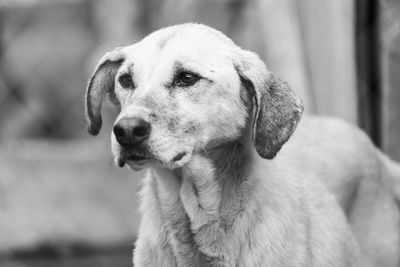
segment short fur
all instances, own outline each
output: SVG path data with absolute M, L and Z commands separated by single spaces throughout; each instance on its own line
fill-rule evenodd
M 87 116 L 91 134 L 97 134 L 101 126 L 100 108 L 103 97 L 107 92 L 114 94 L 122 109 L 116 121 L 122 118 L 139 117 L 151 123 L 151 135 L 140 147 L 122 148 L 112 134 L 112 148 L 116 163 L 125 162 L 133 169 L 149 168 L 142 192 L 141 210 L 143 215 L 134 254 L 134 266 L 356 266 L 358 261 L 358 248 L 345 217 L 334 197 L 313 176 L 309 175 L 296 165 L 290 153 L 278 153 L 294 131 L 302 113 L 302 104 L 288 86 L 270 73 L 258 56 L 237 46 L 223 34 L 206 26 L 197 24 L 185 24 L 165 28 L 153 33 L 135 45 L 123 48 L 102 58 L 89 84 L 87 94 Z M 177 67 L 195 72 L 200 78 L 194 85 L 185 87 L 175 85 Z M 131 88 L 122 88 L 117 77 L 130 72 L 134 81 Z M 148 160 L 140 161 L 131 160 L 131 154 L 140 153 L 148 156 Z M 101 71 L 108 66 L 112 69 Z

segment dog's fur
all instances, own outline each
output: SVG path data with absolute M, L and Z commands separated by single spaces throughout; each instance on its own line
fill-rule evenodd
M 278 154 L 282 146 L 294 132 L 303 110 L 301 103 L 285 83 L 273 76 L 255 54 L 240 48 L 222 33 L 203 25 L 185 24 L 165 28 L 155 32 L 138 43 L 109 52 L 100 61 L 89 83 L 86 99 L 86 107 L 90 133 L 97 134 L 101 127 L 100 111 L 104 96 L 108 94 L 113 102 L 122 108 L 116 122 L 124 118 L 139 117 L 151 123 L 151 135 L 140 147 L 122 148 L 112 134 L 112 149 L 117 165 L 122 166 L 126 163 L 133 169 L 149 168 L 142 194 L 142 221 L 134 255 L 134 266 L 356 266 L 358 261 L 358 249 L 343 212 L 332 195 L 318 182 L 319 178 L 334 192 L 355 226 L 359 227 L 359 220 L 352 220 L 359 210 L 354 195 L 361 188 L 354 189 L 369 171 L 365 168 L 353 174 L 347 174 L 345 164 L 364 161 L 350 158 L 348 162 L 332 161 L 328 159 L 345 158 L 336 151 L 359 153 L 347 147 L 331 148 L 332 141 L 325 143 L 313 129 L 330 129 L 331 121 L 309 118 L 300 123 L 300 128 Z M 179 73 L 188 72 L 195 73 L 198 79 L 192 86 L 182 86 L 179 82 Z M 120 77 L 127 74 L 133 78 L 133 86 L 124 89 L 119 82 Z M 379 154 L 370 144 L 360 153 Z M 139 161 L 132 160 L 131 154 L 145 155 L 148 159 Z M 372 248 L 364 245 L 360 250 L 367 253 Z M 328 131 L 328 136 L 339 138 L 340 134 L 335 135 Z M 338 183 L 332 182 L 330 178 L 337 179 Z
M 282 149 L 280 154 L 289 154 L 295 159 L 293 164 L 309 177 L 314 177 L 322 182 L 335 196 L 345 212 L 358 242 L 360 248 L 361 260 L 360 266 L 371 267 L 375 266 L 390 267 L 399 267 L 399 250 L 400 239 L 399 235 L 400 219 L 398 204 L 400 193 L 399 189 L 400 181 L 400 166 L 378 150 L 372 143 L 365 133 L 356 127 L 335 118 L 305 116 L 300 123 L 295 133 Z

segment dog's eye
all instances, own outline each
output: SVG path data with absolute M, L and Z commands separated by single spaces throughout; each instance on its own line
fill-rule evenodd
M 185 87 L 191 86 L 195 84 L 196 82 L 200 80 L 200 76 L 196 74 L 189 72 L 182 72 L 178 74 L 176 78 L 176 83 L 178 86 Z
M 133 83 L 132 78 L 130 74 L 124 74 L 119 77 L 119 82 L 123 88 L 128 88 L 132 87 Z

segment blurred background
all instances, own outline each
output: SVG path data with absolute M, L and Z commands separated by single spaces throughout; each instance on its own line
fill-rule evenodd
M 85 128 L 83 98 L 87 80 L 97 61 L 106 50 L 138 41 L 152 31 L 164 26 L 188 21 L 201 22 L 221 30 L 243 47 L 257 52 L 265 61 L 270 69 L 289 84 L 304 99 L 307 113 L 336 116 L 362 127 L 379 147 L 395 159 L 400 160 L 400 1 L 395 0 L 176 0 L 0 0 L 0 266 L 131 266 L 132 250 L 140 218 L 137 210 L 138 196 L 142 174 L 114 167 L 110 157 L 109 136 L 115 112 L 110 104 L 102 111 L 107 120 L 99 137 L 91 139 Z

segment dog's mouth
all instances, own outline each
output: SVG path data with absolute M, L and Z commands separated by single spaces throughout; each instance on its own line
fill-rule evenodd
M 123 151 L 120 156 L 117 163 L 119 167 L 123 167 L 127 162 L 130 165 L 134 165 L 141 166 L 153 160 L 155 160 L 155 158 L 147 152 L 143 150 L 131 150 L 129 151 Z
M 151 157 L 148 156 L 144 154 L 136 153 L 134 153 L 126 157 L 126 160 L 129 161 L 140 161 L 151 160 Z
M 178 153 L 172 160 L 174 163 L 179 161 L 188 153 L 184 152 L 180 152 L 182 153 Z
M 152 153 L 147 149 L 123 149 L 120 153 L 115 159 L 116 165 L 121 168 L 125 166 L 125 164 L 129 165 L 132 169 L 139 170 L 148 165 L 155 164 L 163 166 L 172 169 L 183 166 L 191 157 L 191 153 L 184 151 L 177 152 L 172 158 L 166 159 L 159 157 Z

